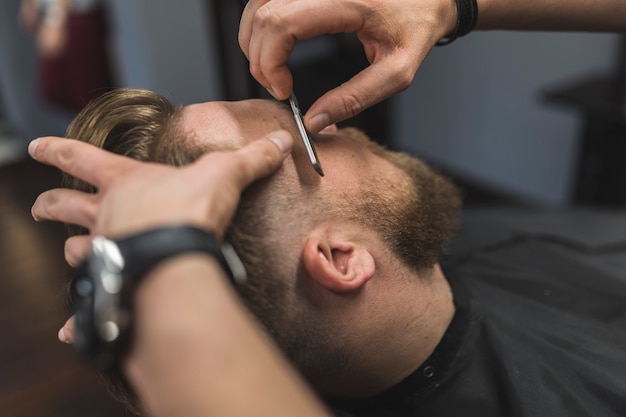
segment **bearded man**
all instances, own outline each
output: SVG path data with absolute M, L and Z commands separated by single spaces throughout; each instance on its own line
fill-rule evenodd
M 592 415 L 600 407 L 617 415 L 624 409 L 624 363 L 615 360 L 626 340 L 626 332 L 598 319 L 584 320 L 562 304 L 543 305 L 492 282 L 457 277 L 454 269 L 444 271 L 440 264 L 457 222 L 460 200 L 456 187 L 415 158 L 381 148 L 357 130 L 332 127 L 313 137 L 327 176 L 320 178 L 307 163 L 306 149 L 298 145 L 276 174 L 253 185 L 244 193 L 234 221 L 224 237 L 237 251 L 250 275 L 247 283 L 237 288 L 246 305 L 312 387 L 331 404 L 339 415 L 479 415 L 576 415 Z M 297 136 L 296 125 L 287 107 L 275 101 L 210 102 L 183 107 L 173 106 L 158 94 L 140 90 L 118 90 L 101 97 L 82 112 L 68 131 L 68 136 L 138 160 L 184 165 L 207 152 L 239 149 L 251 139 L 278 129 L 285 129 Z M 68 187 L 80 190 L 92 190 L 90 185 L 70 177 Z M 69 244 L 68 249 L 70 264 L 78 261 Z M 583 338 L 594 327 L 595 339 Z M 127 390 L 116 381 L 118 394 Z M 533 318 L 521 322 L 521 315 Z M 77 219 L 76 225 L 89 227 Z

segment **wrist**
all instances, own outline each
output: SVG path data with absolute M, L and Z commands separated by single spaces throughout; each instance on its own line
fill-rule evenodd
M 92 253 L 79 269 L 79 273 L 72 285 L 72 296 L 76 319 L 76 336 L 73 344 L 82 353 L 95 360 L 100 367 L 106 369 L 116 367 L 132 341 L 134 321 L 134 295 L 144 284 L 145 277 L 152 275 L 162 264 L 188 254 L 210 255 L 221 268 L 221 272 L 209 276 L 202 274 L 197 276 L 201 279 L 211 279 L 216 275 L 228 277 L 234 286 L 245 280 L 245 269 L 230 246 L 221 243 L 210 233 L 194 227 L 183 225 L 175 225 L 153 229 L 114 240 L 107 239 L 98 235 L 92 241 Z
M 137 334 L 136 340 L 145 340 L 166 342 L 186 339 L 188 335 L 201 334 L 207 329 L 207 320 L 224 317 L 219 311 L 213 312 L 228 297 L 232 289 L 220 264 L 214 257 L 198 253 L 186 253 L 171 258 L 160 263 L 144 277 L 142 285 L 137 288 L 133 300 Z
M 438 47 L 439 46 L 450 44 L 458 38 L 466 35 L 473 30 L 476 25 L 478 17 L 478 5 L 477 0 L 454 0 L 456 16 L 456 22 L 453 30 L 437 42 Z M 448 24 L 452 23 L 449 17 L 447 20 Z
M 456 29 L 458 21 L 458 15 L 457 8 L 455 0 L 442 0 L 442 11 L 444 32 L 443 37 L 449 37 L 453 35 Z
M 212 349 L 224 339 L 217 336 L 211 321 L 230 322 L 223 317 L 231 317 L 228 312 L 219 309 L 222 304 L 236 299 L 218 262 L 210 256 L 195 253 L 178 255 L 162 262 L 146 275 L 142 284 L 134 294 L 134 317 L 135 325 L 132 347 L 119 365 L 138 396 L 143 401 L 152 396 L 154 389 L 166 389 L 157 396 L 162 399 L 187 399 L 190 374 L 188 369 L 197 370 L 200 362 L 210 356 L 212 360 L 221 361 Z M 162 381 L 154 386 L 154 375 L 158 375 Z M 173 413 L 177 415 L 184 415 L 189 413 Z M 143 407 L 150 406 L 144 402 Z M 178 391 L 178 395 L 171 394 Z M 209 374 L 213 375 L 214 369 Z

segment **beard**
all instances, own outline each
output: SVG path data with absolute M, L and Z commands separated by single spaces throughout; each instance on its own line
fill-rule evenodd
M 405 154 L 386 150 L 356 129 L 344 129 L 343 132 L 360 141 L 373 153 L 385 159 L 404 173 L 403 178 L 388 178 L 381 175 L 362 180 L 358 189 L 338 191 L 331 196 L 321 195 L 316 197 L 319 206 L 306 205 L 298 192 L 289 193 L 290 186 L 273 177 L 255 184 L 242 195 L 241 203 L 226 237 L 238 253 L 248 272 L 248 282 L 239 288 L 239 293 L 247 307 L 304 377 L 310 381 L 327 380 L 345 371 L 350 361 L 351 353 L 341 345 L 342 331 L 332 319 L 323 317 L 323 312 L 311 307 L 299 261 L 302 247 L 299 242 L 320 215 L 356 223 L 377 232 L 381 240 L 402 263 L 417 272 L 433 267 L 443 256 L 456 226 L 461 204 L 460 194 L 454 185 L 418 159 Z M 301 237 L 289 241 L 283 237 L 299 229 Z M 288 213 L 296 213 L 297 217 L 288 221 Z
M 408 266 L 418 271 L 425 268 L 430 268 L 443 258 L 451 238 L 457 227 L 461 204 L 461 197 L 458 189 L 452 182 L 420 160 L 405 153 L 390 151 L 373 141 L 359 129 L 347 128 L 341 131 L 361 142 L 373 153 L 388 161 L 404 173 L 406 181 L 401 178 L 376 177 L 365 182 L 359 192 L 344 195 L 345 208 L 351 215 L 353 220 L 376 231 L 383 241 L 398 258 Z

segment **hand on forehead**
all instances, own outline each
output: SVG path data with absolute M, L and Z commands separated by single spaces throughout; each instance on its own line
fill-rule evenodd
M 180 123 L 183 130 L 200 145 L 209 149 L 237 149 L 267 133 L 280 129 L 289 130 L 293 135 L 297 134 L 295 122 L 288 107 L 283 103 L 272 100 L 265 100 L 253 99 L 233 102 L 209 102 L 190 105 L 184 108 Z

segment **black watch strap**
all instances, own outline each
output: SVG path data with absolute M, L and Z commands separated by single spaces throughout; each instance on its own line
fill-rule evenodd
M 220 243 L 213 234 L 197 227 L 185 225 L 174 225 L 151 230 L 120 239 L 115 241 L 124 259 L 123 275 L 133 280 L 141 278 L 159 263 L 171 257 L 186 253 L 198 252 L 211 254 L 217 259 L 233 284 L 241 284 L 245 279 L 245 270 L 239 259 L 230 245 Z
M 115 240 L 110 240 L 100 236 L 93 237 L 92 253 L 79 269 L 78 274 L 71 286 L 72 305 L 75 315 L 75 333 L 74 345 L 79 352 L 95 361 L 100 368 L 110 370 L 118 365 L 120 357 L 126 350 L 132 337 L 134 291 L 145 275 L 160 262 L 178 255 L 197 252 L 210 254 L 217 259 L 233 284 L 239 284 L 245 282 L 246 274 L 243 265 L 230 245 L 220 243 L 213 234 L 196 227 L 184 225 L 174 225 L 151 230 Z

